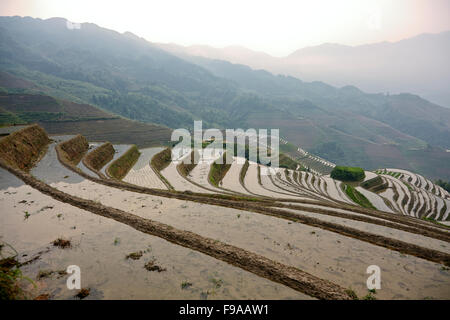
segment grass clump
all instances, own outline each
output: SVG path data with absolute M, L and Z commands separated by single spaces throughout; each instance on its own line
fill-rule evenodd
M 79 291 L 80 292 L 76 294 L 75 297 L 80 299 L 80 300 L 85 298 L 86 297 L 90 294 L 90 288 L 83 288 Z
M 408 182 L 402 180 L 402 181 L 406 186 L 410 192 L 413 192 L 414 190 Z
M 24 299 L 28 298 L 26 293 L 23 291 L 19 285 L 20 281 L 26 280 L 35 285 L 33 281 L 27 277 L 25 277 L 20 269 L 21 265 L 17 259 L 18 253 L 14 248 L 9 245 L 5 243 L 1 243 L 0 246 L 0 300 L 13 300 Z M 13 250 L 12 255 L 4 254 L 4 247 L 7 246 Z
M 50 141 L 45 131 L 40 127 L 36 125 L 33 125 L 17 131 L 1 139 L 0 140 L 0 157 L 10 165 L 25 171 L 29 171 L 45 149 L 47 145 Z
M 368 289 L 368 294 L 361 299 L 364 300 L 377 300 L 375 296 L 373 295 L 376 294 L 376 290 L 374 289 L 370 289 L 369 291 Z
M 152 260 L 148 262 L 144 265 L 145 270 L 152 271 L 162 272 L 166 271 L 166 268 L 162 268 L 161 266 L 156 265 L 156 260 Z
M 109 174 L 114 178 L 120 180 L 125 177 L 128 172 L 133 166 L 137 161 L 140 155 L 140 153 L 136 145 L 133 145 L 130 149 L 119 158 L 112 163 L 107 169 Z
M 158 171 L 161 171 L 169 165 L 172 159 L 172 153 L 170 148 L 167 148 L 153 156 L 151 160 L 151 166 Z
M 63 249 L 66 248 L 70 248 L 71 246 L 71 242 L 72 241 L 61 238 L 59 238 L 53 241 L 53 245 Z
M 193 285 L 192 283 L 187 281 L 183 281 L 181 284 L 181 289 L 186 289 L 192 286 Z
M 357 300 L 359 299 L 357 295 L 354 290 L 350 288 L 350 289 L 345 290 L 345 291 L 349 296 L 352 300 Z
M 383 179 L 379 176 L 376 177 L 363 182 L 360 184 L 361 186 L 362 187 L 368 190 L 369 190 L 378 186 L 381 184 L 383 184 Z
M 213 285 L 215 289 L 219 289 L 223 284 L 223 280 L 221 279 L 216 279 L 212 277 L 211 279 L 210 277 L 210 281 Z
M 195 150 L 193 150 L 190 155 L 189 157 L 184 158 L 178 166 L 178 169 L 181 174 L 186 177 L 187 176 L 188 176 L 191 171 L 196 167 L 197 163 L 195 163 L 195 159 L 196 155 L 198 160 L 199 158 L 199 156 L 197 151 Z
M 365 177 L 364 169 L 357 167 L 336 166 L 332 171 L 331 174 L 331 178 L 343 181 L 360 181 L 364 179 Z
M 89 144 L 86 138 L 81 135 L 77 135 L 71 139 L 63 142 L 59 144 L 59 148 L 64 152 L 63 156 L 66 160 L 74 165 L 77 165 L 89 148 Z
M 249 162 L 247 159 L 246 161 L 242 168 L 241 167 L 240 176 L 240 181 L 243 185 L 244 183 L 245 176 L 249 166 Z
M 450 226 L 443 224 L 439 222 L 432 218 L 422 217 L 423 220 L 428 221 L 433 223 L 450 229 Z
M 115 151 L 112 144 L 109 142 L 107 142 L 96 148 L 94 150 L 87 154 L 84 160 L 88 165 L 89 166 L 96 170 L 99 170 L 105 165 L 113 159 Z
M 213 162 L 210 168 L 209 176 L 209 180 L 214 186 L 218 187 L 221 183 L 226 174 L 231 167 L 231 164 L 229 164 L 225 163 L 225 153 L 221 158 L 223 163 L 222 164 L 215 162 Z
M 347 184 L 343 185 L 344 192 L 350 197 L 351 200 L 360 205 L 363 207 L 367 208 L 376 209 L 366 197 L 358 191 L 352 186 Z
M 127 255 L 126 258 L 126 259 L 139 260 L 143 255 L 143 251 L 139 251 L 137 252 L 133 252 Z

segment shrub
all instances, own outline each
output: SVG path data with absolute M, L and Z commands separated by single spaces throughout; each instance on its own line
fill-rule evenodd
M 363 168 L 353 167 L 337 166 L 332 170 L 331 174 L 331 178 L 343 181 L 359 181 L 364 179 L 365 178 L 365 174 Z

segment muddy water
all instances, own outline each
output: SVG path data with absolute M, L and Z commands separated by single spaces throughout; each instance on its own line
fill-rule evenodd
M 306 211 L 286 209 L 303 215 L 317 218 L 321 220 L 343 225 L 360 230 L 387 237 L 429 248 L 450 254 L 450 244 L 444 241 L 430 238 L 416 234 L 412 234 L 408 232 L 387 227 L 343 218 L 319 214 Z
M 131 212 L 140 216 L 158 221 L 208 237 L 226 242 L 286 264 L 297 267 L 314 275 L 354 289 L 358 295 L 366 295 L 366 267 L 374 264 L 380 266 L 382 273 L 382 289 L 377 291 L 377 297 L 385 299 L 422 299 L 428 297 L 450 299 L 450 274 L 448 270 L 444 270 L 441 265 L 411 256 L 403 255 L 390 250 L 320 229 L 276 218 L 229 208 L 224 208 L 172 199 L 168 199 L 119 190 L 86 181 L 77 185 L 62 182 L 54 185 L 59 189 L 81 197 L 98 201 L 104 204 Z
M 262 187 L 259 183 L 257 173 L 257 166 L 259 166 L 255 163 L 250 163 L 244 179 L 244 182 L 247 189 L 251 192 L 255 194 L 264 196 L 273 197 L 283 198 L 287 198 L 291 199 L 296 197 L 294 196 L 289 195 L 273 192 L 268 190 Z
M 215 191 L 217 193 L 222 193 L 227 192 L 222 189 L 218 188 L 211 185 L 208 180 L 209 173 L 211 165 L 214 161 L 219 158 L 215 156 L 208 157 L 206 151 L 203 158 L 188 175 L 189 179 L 207 189 Z
M 227 189 L 230 190 L 244 194 L 251 195 L 241 184 L 239 180 L 240 178 L 240 173 L 243 166 L 243 163 L 245 163 L 245 159 L 241 158 L 239 164 L 237 158 L 238 157 L 233 157 L 233 162 L 230 168 L 225 176 L 222 181 L 222 187 Z M 241 163 L 242 160 L 242 165 Z
M 83 161 L 81 159 L 77 166 L 79 168 L 85 173 L 93 177 L 98 177 L 96 173 L 92 171 L 84 165 Z M 89 143 L 89 148 L 88 152 L 90 152 L 94 149 L 102 144 L 103 143 L 98 143 L 94 142 L 96 143 Z
M 284 190 L 274 185 L 267 174 L 264 174 L 266 170 L 263 169 L 266 169 L 261 167 L 261 173 L 260 177 L 261 179 L 261 183 L 264 188 L 269 190 L 277 194 L 283 194 L 287 195 L 291 198 L 295 198 L 299 196 L 299 194 L 297 193 L 292 192 Z M 280 173 L 284 175 L 284 172 Z
M 373 192 L 371 192 L 361 187 L 356 187 L 355 189 L 365 196 L 371 203 L 374 206 L 379 210 L 391 213 L 393 213 L 392 209 L 389 208 L 385 203 L 383 199 L 377 194 Z
M 81 286 L 91 289 L 91 294 L 85 299 L 311 299 L 308 296 L 215 259 L 203 254 L 137 231 L 130 227 L 57 201 L 25 185 L 19 186 L 0 189 L 0 241 L 10 243 L 20 254 L 20 261 L 24 262 L 36 257 L 40 257 L 35 261 L 22 267 L 22 272 L 36 282 L 37 288 L 26 285 L 34 297 L 45 293 L 50 294 L 52 299 L 72 299 L 78 291 L 67 289 L 66 283 L 68 276 L 55 273 L 48 277 L 37 280 L 40 271 L 63 271 L 70 265 L 78 265 L 81 269 Z M 71 240 L 72 248 L 62 249 L 53 246 L 51 242 L 60 237 Z M 143 267 L 146 263 L 154 260 L 157 265 L 167 270 L 161 272 L 150 272 Z M 129 253 L 143 251 L 142 257 L 138 260 L 125 259 Z M 0 174 L 2 181 L 13 180 L 5 170 L 1 169 Z M 193 285 L 183 289 L 182 282 L 188 282 Z M 27 212 L 31 215 L 26 220 L 23 212 Z
M 342 197 L 340 193 L 339 192 L 338 188 L 336 185 L 335 180 L 329 177 L 322 177 L 323 179 L 327 184 L 327 190 L 330 197 L 337 200 L 349 203 L 352 203 L 347 199 Z
M 204 193 L 215 193 L 213 192 L 197 186 L 187 180 L 179 174 L 176 167 L 178 163 L 174 162 L 171 162 L 168 167 L 161 171 L 161 174 L 167 179 L 174 189 L 180 191 L 184 191 L 189 190 L 193 192 Z
M 265 188 L 270 188 L 277 192 L 279 192 L 275 190 L 280 190 L 286 192 L 292 192 L 293 196 L 290 198 L 295 199 L 312 200 L 321 201 L 325 200 L 326 201 L 333 201 L 318 193 L 315 189 L 306 191 L 300 189 L 293 186 L 283 177 L 279 178 L 278 176 L 272 176 L 273 181 L 268 177 L 262 178 L 261 180 Z M 281 188 L 283 188 L 291 191 L 285 191 Z
M 370 217 L 369 216 L 364 214 L 355 212 L 348 210 L 337 208 L 332 208 L 322 204 L 311 204 L 301 203 L 297 203 L 291 202 L 293 203 L 288 203 L 294 205 L 299 205 L 305 207 L 317 208 L 318 209 L 331 210 L 335 212 L 344 213 L 356 216 L 366 217 Z M 376 217 L 370 216 L 371 219 L 374 219 L 382 221 L 390 221 L 381 217 Z
M 47 153 L 45 155 L 32 169 L 30 173 L 35 177 L 40 180 L 50 183 L 54 182 L 65 181 L 69 183 L 79 183 L 85 179 L 71 171 L 61 165 L 57 157 L 55 146 L 59 143 L 70 139 L 75 136 L 66 136 L 52 136 L 51 139 L 54 140 L 48 147 Z

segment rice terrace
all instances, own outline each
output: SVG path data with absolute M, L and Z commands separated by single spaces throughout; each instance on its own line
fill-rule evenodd
M 206 56 L 207 48 L 197 54 L 146 40 L 128 32 L 120 33 L 90 23 L 74 24 L 62 18 L 45 19 L 26 17 L 0 16 L 0 287 L 0 300 L 394 300 L 450 300 L 450 110 L 411 94 L 366 93 L 354 87 L 333 87 L 317 81 L 310 82 L 225 61 L 228 51 L 224 49 L 219 59 Z M 222 312 L 269 312 L 267 305 L 226 305 Z M 206 305 L 195 308 L 186 301 L 178 315 L 193 313 L 202 316 L 215 313 Z

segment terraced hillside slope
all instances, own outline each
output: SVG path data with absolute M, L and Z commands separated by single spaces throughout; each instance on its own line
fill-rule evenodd
M 137 122 L 107 112 L 89 104 L 73 102 L 54 98 L 48 95 L 23 93 L 6 93 L 0 92 L 0 125 L 24 124 L 37 123 L 51 134 L 59 135 L 70 134 L 82 134 L 91 141 L 109 141 L 116 144 L 133 143 L 143 148 L 167 143 L 170 139 L 171 130 L 166 127 L 148 123 Z M 16 86 L 19 80 L 13 82 L 14 76 L 8 75 L 7 80 L 10 86 Z M 0 81 L 5 73 L 0 72 Z
M 218 180 L 208 182 L 203 175 L 184 175 L 164 159 L 165 149 L 141 151 L 136 162 L 122 180 L 94 174 L 76 165 L 79 158 L 83 161 L 92 153 L 84 136 L 52 137 L 56 142 L 38 147 L 39 152 L 47 151 L 42 158 L 28 158 L 25 167 L 33 167 L 30 174 L 20 169 L 15 162 L 0 154 L 1 195 L 0 204 L 7 210 L 2 214 L 0 228 L 3 239 L 22 252 L 20 258 L 24 263 L 23 272 L 40 283 L 35 289 L 29 288 L 25 291 L 32 297 L 43 294 L 55 299 L 68 299 L 72 293 L 65 287 L 65 275 L 57 271 L 65 268 L 68 260 L 77 262 L 84 271 L 84 281 L 93 299 L 130 297 L 157 298 L 149 288 L 158 288 L 158 298 L 245 298 L 249 297 L 311 299 L 450 299 L 450 232 L 447 226 L 433 221 L 444 216 L 434 216 L 424 220 L 407 214 L 408 202 L 402 202 L 407 192 L 400 193 L 402 181 L 392 169 L 380 174 L 366 172 L 366 179 L 357 186 L 305 171 L 269 168 L 238 158 L 229 166 L 223 167 L 217 162 L 208 162 L 214 169 L 206 177 Z M 424 194 L 433 194 L 445 202 L 449 197 L 425 180 L 427 187 L 412 180 L 421 178 L 410 173 L 408 182 L 432 209 L 440 205 L 424 198 Z M 368 293 L 366 268 L 374 263 L 381 268 L 383 280 L 381 289 Z M 127 178 L 138 164 L 145 167 L 158 155 L 156 171 L 152 170 L 147 184 Z M 369 194 L 382 200 L 388 210 L 378 210 L 355 203 L 346 191 L 349 186 L 364 195 L 375 207 L 378 203 Z M 167 180 L 175 181 L 172 190 L 151 182 L 164 178 L 168 169 L 173 170 Z M 69 241 L 70 246 L 64 249 L 52 245 L 53 241 L 60 239 Z M 0 141 L 12 145 L 20 141 L 11 136 Z M 177 189 L 182 185 L 192 185 L 199 189 Z M 390 189 L 394 195 L 391 199 L 383 194 Z M 15 230 L 25 231 L 21 237 Z M 30 127 L 19 131 L 18 137 Z M 381 180 L 382 188 L 376 189 Z

